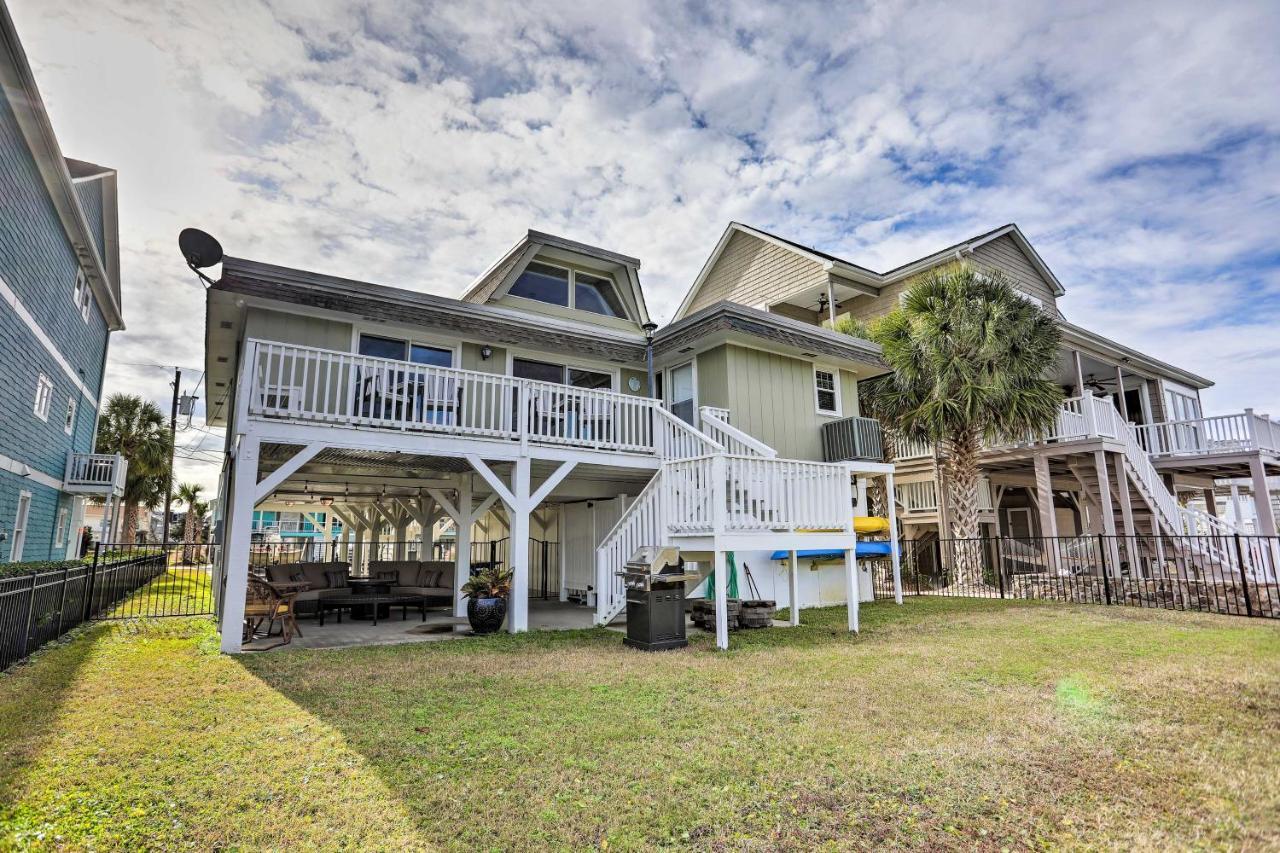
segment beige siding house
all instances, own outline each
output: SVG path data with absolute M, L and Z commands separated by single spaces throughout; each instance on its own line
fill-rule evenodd
M 1280 423 L 1251 411 L 1205 418 L 1198 393 L 1212 384 L 1207 379 L 1110 340 L 1066 320 L 1057 304 L 1065 289 L 1016 225 L 1008 224 L 882 273 L 736 221 L 728 226 L 677 312 L 675 326 L 718 302 L 746 304 L 805 325 L 820 335 L 843 315 L 871 322 L 895 309 L 917 274 L 943 264 L 964 263 L 1005 275 L 1021 293 L 1061 322 L 1064 344 L 1053 374 L 1068 398 L 1053 434 L 1020 446 L 992 448 L 984 460 L 987 475 L 980 496 L 988 532 L 1012 536 L 1074 537 L 1090 533 L 1182 533 L 1232 530 L 1232 522 L 1219 516 L 1213 488 L 1225 478 L 1249 479 L 1256 487 L 1260 531 L 1275 532 L 1264 477 L 1280 471 Z M 776 358 L 753 359 L 745 381 L 730 369 L 736 361 L 714 352 L 698 357 L 698 369 L 729 390 L 699 389 L 709 401 L 747 393 L 753 400 L 734 400 L 736 415 L 801 455 L 815 452 L 808 432 L 792 441 L 779 434 L 798 418 L 802 402 L 770 388 L 754 389 L 769 378 L 802 372 L 779 367 Z M 897 512 L 908 538 L 947 536 L 947 490 L 932 446 L 901 441 L 891 449 L 897 469 Z M 857 419 L 818 411 L 816 425 L 830 438 L 825 447 L 840 447 L 839 435 L 856 433 Z M 843 371 L 838 374 L 843 399 L 854 398 L 847 385 L 858 376 Z M 1205 513 L 1188 506 L 1201 498 L 1207 503 Z M 788 412 L 782 424 L 774 420 L 784 407 Z

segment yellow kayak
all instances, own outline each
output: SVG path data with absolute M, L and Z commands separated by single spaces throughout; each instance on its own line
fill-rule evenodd
M 883 533 L 889 531 L 889 521 L 882 517 L 868 517 L 854 516 L 854 531 L 860 534 Z M 798 530 L 798 532 L 832 532 L 825 529 L 807 528 Z

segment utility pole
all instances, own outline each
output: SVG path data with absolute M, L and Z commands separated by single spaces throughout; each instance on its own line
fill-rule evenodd
M 174 477 L 173 473 L 176 435 L 176 419 L 178 414 L 181 372 L 180 368 L 175 367 L 170 423 L 169 427 L 171 443 L 171 447 L 164 503 L 164 511 L 162 523 L 162 544 L 167 545 L 169 541 L 170 516 Z

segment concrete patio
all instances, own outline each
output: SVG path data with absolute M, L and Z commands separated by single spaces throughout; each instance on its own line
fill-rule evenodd
M 418 611 L 410 609 L 403 620 L 399 608 L 394 608 L 388 618 L 379 620 L 375 626 L 370 620 L 356 620 L 345 614 L 340 624 L 335 614 L 328 614 L 322 627 L 318 617 L 302 616 L 297 620 L 303 636 L 295 635 L 289 644 L 283 645 L 276 626 L 276 634 L 270 637 L 260 637 L 244 645 L 244 651 L 266 651 L 280 649 L 325 649 L 367 645 L 386 645 L 473 637 L 466 617 L 453 617 L 448 608 L 427 609 L 425 622 Z M 535 599 L 529 605 L 529 630 L 572 630 L 592 627 L 594 610 L 578 604 Z M 608 627 L 620 631 L 625 630 L 625 616 L 620 616 Z

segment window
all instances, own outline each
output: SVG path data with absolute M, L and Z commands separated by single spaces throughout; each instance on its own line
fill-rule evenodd
M 591 312 L 610 317 L 626 318 L 626 311 L 613 281 L 607 277 L 567 269 L 536 262 L 531 262 L 509 290 L 510 295 L 559 306 Z
M 33 408 L 34 415 L 44 421 L 48 420 L 49 413 L 53 391 L 53 382 L 46 376 L 41 373 L 38 379 Z
M 27 530 L 31 499 L 31 493 L 27 491 L 19 492 L 17 508 L 13 529 L 13 537 L 10 552 L 10 562 L 20 562 L 22 558 Z
M 530 263 L 509 291 L 510 295 L 517 296 L 564 307 L 569 307 L 569 287 L 570 271 L 538 263 Z
M 816 409 L 819 414 L 840 415 L 840 399 L 839 386 L 836 371 L 814 367 L 814 379 L 816 398 Z
M 80 312 L 83 320 L 87 323 L 90 315 L 90 307 L 92 295 L 88 280 L 82 269 L 77 271 L 77 275 L 73 291 L 73 301 Z
M 54 548 L 62 548 L 66 546 L 67 536 L 67 526 L 69 511 L 67 507 L 63 506 L 58 509 L 56 520 L 54 535 Z
M 612 390 L 612 374 L 577 368 L 572 368 L 557 364 L 513 357 L 511 375 L 515 377 L 583 388 Z
M 69 395 L 66 410 L 64 426 L 64 431 L 67 435 L 71 435 L 74 431 L 76 411 L 76 401 L 74 397 Z
M 575 273 L 575 308 L 611 317 L 625 317 L 625 312 L 612 280 L 583 273 Z
M 694 424 L 696 408 L 695 381 L 694 366 L 693 361 L 670 369 L 670 393 L 669 408 L 672 414 L 690 424 Z
M 453 366 L 453 350 L 413 343 L 403 340 L 363 334 L 359 338 L 358 351 L 362 355 L 435 366 L 448 367 Z
M 1185 421 L 1196 420 L 1200 417 L 1197 399 L 1191 395 L 1181 393 L 1171 390 L 1166 390 L 1166 396 L 1168 401 L 1169 409 L 1167 420 L 1172 421 Z

